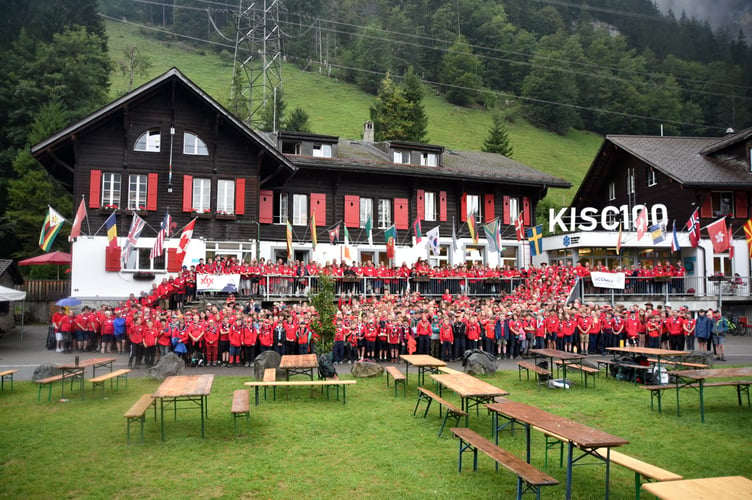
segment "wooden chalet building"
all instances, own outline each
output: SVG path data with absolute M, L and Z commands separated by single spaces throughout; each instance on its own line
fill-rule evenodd
M 440 146 L 400 142 L 374 143 L 372 127 L 367 123 L 363 140 L 348 140 L 332 136 L 286 132 L 264 135 L 248 128 L 175 68 L 32 147 L 32 155 L 74 194 L 74 209 L 83 196 L 89 213 L 82 236 L 73 244 L 72 295 L 82 297 L 121 297 L 150 287 L 151 273 L 156 282 L 187 265 L 218 255 L 231 255 L 239 259 L 287 260 L 286 221 L 292 222 L 294 260 L 342 261 L 342 244 L 330 245 L 329 231 L 340 226 L 340 244 L 348 227 L 353 260 L 386 261 L 384 230 L 394 223 L 398 233 L 395 264 L 430 258 L 425 244 L 414 245 L 412 223 L 420 217 L 423 233 L 439 225 L 441 253 L 432 263 L 458 264 L 474 259 L 492 265 L 523 263 L 524 256 L 514 237 L 513 221 L 522 212 L 527 226 L 535 219 L 535 206 L 551 187 L 567 188 L 569 183 L 496 154 L 448 150 Z M 104 223 L 114 210 L 117 214 L 117 233 L 120 247 L 127 236 L 134 211 L 146 221 L 135 256 L 121 269 L 118 250 L 109 250 Z M 168 210 L 174 221 L 173 235 L 166 241 L 166 258 L 148 259 L 159 225 Z M 503 223 L 504 252 L 487 252 L 480 224 L 498 218 Z M 197 217 L 193 238 L 183 260 L 175 253 L 182 228 Z M 481 236 L 477 245 L 472 244 L 465 221 L 470 213 L 477 214 Z M 370 215 L 373 226 L 373 244 L 369 244 L 363 227 Z M 310 218 L 315 214 L 318 247 L 312 248 Z M 460 240 L 460 252 L 450 249 L 453 224 Z
M 682 260 L 690 276 L 704 277 L 719 273 L 729 276 L 735 273 L 750 276 L 750 261 L 742 227 L 751 216 L 752 176 L 752 128 L 736 133 L 730 132 L 724 137 L 607 136 L 594 159 L 570 207 L 562 218 L 562 224 L 551 224 L 556 235 L 545 238 L 546 258 L 553 261 L 563 259 L 574 263 L 587 261 L 594 265 L 599 261 L 613 269 L 616 265 L 653 264 L 660 262 Z M 735 257 L 730 260 L 728 252 L 714 255 L 705 226 L 724 216 L 733 230 Z M 638 241 L 634 229 L 635 207 L 646 205 L 650 213 L 648 224 L 664 224 L 666 240 L 655 245 L 648 234 Z M 701 245 L 695 249 L 690 246 L 686 225 L 696 208 L 700 209 Z M 581 231 L 582 213 L 586 208 L 598 223 Z M 672 253 L 670 241 L 674 222 L 681 248 L 680 253 Z M 619 222 L 623 229 L 621 257 L 616 252 Z M 579 219 L 572 222 L 572 213 Z

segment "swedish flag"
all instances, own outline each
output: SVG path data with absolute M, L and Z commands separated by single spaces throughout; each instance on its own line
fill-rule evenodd
M 543 225 L 538 225 L 533 227 L 526 229 L 526 234 L 530 247 L 531 256 L 535 256 L 542 253 L 543 250 L 542 245 L 542 236 Z

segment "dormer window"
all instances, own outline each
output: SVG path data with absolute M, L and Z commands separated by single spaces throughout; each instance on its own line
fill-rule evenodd
M 191 155 L 200 155 L 204 156 L 208 155 L 208 148 L 206 144 L 199 136 L 194 133 L 185 131 L 184 136 L 184 143 L 183 150 L 184 154 Z
M 161 135 L 159 129 L 156 129 L 145 132 L 139 136 L 135 143 L 134 148 L 135 151 L 150 152 L 160 152 L 160 147 Z
M 301 155 L 301 142 L 283 141 L 282 144 L 282 153 L 284 154 Z
M 332 146 L 329 144 L 320 144 L 314 143 L 313 148 L 313 156 L 317 157 L 332 158 Z
M 394 163 L 399 164 L 410 164 L 410 151 L 405 151 L 393 150 L 393 157 Z
M 421 166 L 425 166 L 434 167 L 438 165 L 438 155 L 434 153 L 429 153 L 425 152 L 421 154 Z

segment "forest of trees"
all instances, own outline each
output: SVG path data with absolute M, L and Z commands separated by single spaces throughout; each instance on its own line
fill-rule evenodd
M 666 134 L 719 135 L 728 127 L 743 128 L 752 123 L 752 51 L 742 33 L 713 32 L 708 23 L 686 18 L 682 13 L 662 15 L 650 0 L 587 0 L 583 1 L 501 0 L 280 0 L 278 6 L 284 56 L 302 67 L 323 66 L 329 74 L 352 82 L 374 95 L 387 71 L 397 82 L 411 66 L 418 76 L 452 103 L 464 106 L 491 106 L 518 101 L 526 118 L 536 125 L 562 134 L 573 127 L 604 133 L 657 133 L 661 124 Z M 231 6 L 203 0 L 158 0 L 151 2 L 132 2 L 125 0 L 100 0 L 106 15 L 162 26 L 172 32 L 202 40 L 234 39 L 235 23 Z

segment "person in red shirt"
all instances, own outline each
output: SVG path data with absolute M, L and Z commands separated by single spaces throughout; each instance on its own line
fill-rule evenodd
M 69 352 L 73 350 L 72 339 L 72 333 L 74 329 L 75 319 L 74 311 L 68 309 L 63 316 L 59 318 L 57 325 L 58 330 L 60 331 L 61 337 L 58 343 L 60 350 L 59 352 Z
M 244 362 L 244 366 L 248 367 L 252 365 L 255 359 L 256 346 L 258 338 L 258 332 L 250 316 L 246 316 L 242 321 L 241 337 L 241 341 L 243 349 Z
M 685 333 L 684 328 L 684 321 L 682 317 L 680 317 L 678 310 L 674 309 L 671 313 L 671 316 L 667 319 L 666 324 L 669 336 L 670 348 L 673 350 L 684 350 L 684 337 Z
M 297 332 L 298 354 L 310 354 L 310 344 L 312 337 L 312 331 L 311 331 L 307 321 L 304 319 L 300 321 L 299 326 Z
M 417 345 L 417 354 L 429 354 L 430 344 L 430 338 L 432 329 L 427 314 L 423 313 L 416 327 Z
M 228 360 L 229 366 L 240 366 L 240 361 L 242 342 L 242 318 L 238 317 L 233 324 L 229 326 L 228 340 L 229 342 L 229 356 Z
M 651 316 L 647 322 L 646 328 L 648 340 L 648 348 L 660 348 L 661 334 L 661 321 L 659 317 L 655 316 Z
M 439 332 L 442 349 L 441 350 L 441 359 L 446 362 L 451 361 L 453 350 L 453 333 L 451 324 L 449 318 L 445 317 L 441 323 Z
M 626 334 L 626 340 L 625 345 L 630 346 L 638 346 L 638 333 L 640 322 L 634 310 L 630 312 L 629 317 L 625 320 L 624 330 Z
M 214 319 L 209 319 L 204 332 L 204 338 L 207 360 L 207 366 L 217 366 L 218 362 L 219 341 L 220 335 Z
M 473 350 L 478 348 L 478 340 L 480 339 L 481 327 L 478 321 L 475 313 L 473 313 L 468 320 L 466 324 L 467 346 L 467 350 Z
M 105 317 L 101 327 L 102 340 L 101 353 L 110 353 L 114 339 L 114 319 L 111 310 L 106 310 L 105 313 Z
M 685 334 L 686 346 L 686 350 L 693 351 L 695 347 L 695 343 L 694 341 L 695 337 L 696 319 L 692 317 L 691 312 L 684 306 L 681 311 L 683 315 L 684 319 L 684 330 Z M 685 348 L 683 345 L 681 351 Z
M 572 352 L 573 346 L 573 342 L 574 332 L 576 328 L 576 321 L 572 319 L 569 312 L 565 312 L 562 320 L 560 324 L 560 332 L 563 338 L 563 344 L 564 350 L 568 352 Z
M 150 368 L 154 366 L 155 360 L 157 340 L 159 333 L 159 331 L 155 328 L 153 320 L 148 320 L 145 327 L 142 331 L 144 351 L 144 361 L 146 368 Z
M 140 368 L 142 361 L 144 349 L 143 342 L 143 332 L 144 326 L 140 317 L 136 316 L 133 320 L 133 322 L 131 326 L 127 328 L 127 334 L 130 341 L 131 349 L 129 354 L 128 365 L 129 368 Z
M 545 324 L 547 347 L 550 349 L 556 349 L 563 350 L 563 341 L 560 346 L 556 343 L 559 336 L 560 326 L 560 322 L 559 317 L 555 310 L 552 310 L 546 319 Z

